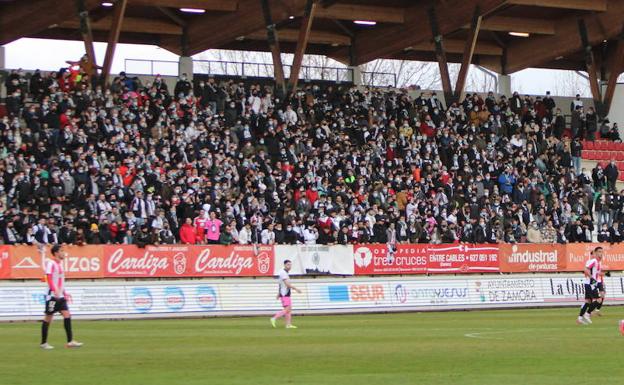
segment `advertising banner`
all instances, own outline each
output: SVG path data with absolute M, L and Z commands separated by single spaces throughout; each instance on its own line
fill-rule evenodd
M 391 297 L 388 291 L 388 285 L 381 280 L 377 281 L 343 281 L 337 280 L 333 282 L 315 283 L 308 283 L 307 287 L 309 306 L 314 309 L 349 308 L 363 308 L 391 306 Z
M 441 245 L 417 244 L 396 244 L 396 250 L 391 250 L 386 244 L 370 244 L 366 245 L 355 245 L 354 250 L 355 275 L 407 274 L 465 273 L 499 272 L 498 253 L 498 245 L 471 245 L 463 244 Z
M 427 273 L 470 273 L 499 272 L 499 268 L 498 257 L 499 249 L 498 245 L 460 244 L 455 244 L 451 245 L 429 245 L 427 252 Z
M 103 277 L 103 246 L 89 245 L 91 246 L 64 246 L 63 250 L 67 255 L 62 263 L 67 278 L 99 278 Z M 35 246 L 11 246 L 9 253 L 10 276 L 14 279 L 42 279 L 44 275 L 45 262 L 48 257 L 50 252 L 49 247 L 42 249 Z
M 356 275 L 375 275 L 398 274 L 427 274 L 428 261 L 427 254 L 429 245 L 423 244 L 397 244 L 393 253 L 386 244 L 360 244 L 354 246 L 353 258 L 354 264 L 354 271 Z
M 346 246 L 338 245 L 334 246 L 320 245 L 275 245 L 275 256 L 274 275 L 277 275 L 282 268 L 284 260 L 291 260 L 292 264 L 291 275 L 354 275 L 353 248 L 351 245 Z
M 9 250 L 10 250 L 8 246 L 0 246 L 0 279 L 7 279 L 11 277 L 10 258 Z
M 584 297 L 581 274 L 564 273 L 503 276 L 478 276 L 444 277 L 440 276 L 378 277 L 355 277 L 343 278 L 333 277 L 293 279 L 294 283 L 302 292 L 292 294 L 294 314 L 309 313 L 388 312 L 396 311 L 451 310 L 494 308 L 518 308 L 540 306 L 579 306 Z M 92 319 L 203 316 L 274 314 L 281 306 L 277 298 L 277 280 L 268 278 L 224 278 L 226 279 L 184 280 L 99 281 L 93 282 L 68 281 L 67 287 L 69 307 L 74 317 Z M 38 319 L 42 316 L 45 302 L 45 283 L 9 283 L 0 285 L 0 321 Z M 606 279 L 607 303 L 611 305 L 624 305 L 624 276 L 619 273 Z
M 503 304 L 526 303 L 541 303 L 544 299 L 542 287 L 542 278 L 510 278 L 482 279 L 475 279 L 471 280 L 471 288 L 480 303 L 489 304 Z
M 219 245 L 201 246 L 148 246 L 144 248 L 133 246 L 104 246 L 104 253 L 106 257 L 104 276 L 112 278 L 125 277 L 198 277 L 221 276 L 268 276 L 272 274 L 273 270 L 274 255 L 272 246 L 261 246 L 256 249 L 252 246 L 223 246 Z
M 556 272 L 565 270 L 565 246 L 557 244 L 499 244 L 499 260 L 501 272 Z
M 602 244 L 592 243 L 582 243 L 578 244 L 570 244 L 566 245 L 566 251 L 565 255 L 566 261 L 565 271 L 584 271 L 585 263 L 591 258 L 590 254 L 595 248 L 599 246 L 603 248 L 602 270 L 608 271 L 611 270 L 624 270 L 624 245 L 620 244 L 610 244 L 606 243 Z
M 467 280 L 442 280 L 433 279 L 426 281 L 395 281 L 390 283 L 390 292 L 392 296 L 392 302 L 393 306 L 440 306 L 472 303 L 476 302 L 470 295 L 470 287 Z

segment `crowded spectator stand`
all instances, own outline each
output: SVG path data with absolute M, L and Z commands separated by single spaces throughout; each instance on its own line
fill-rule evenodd
M 613 162 L 585 171 L 579 159 L 603 145 L 606 151 L 618 151 L 617 127 L 598 121 L 592 108 L 572 101 L 572 125 L 566 125 L 562 110 L 549 95 L 542 97 L 466 94 L 464 99 L 447 107 L 434 92 L 411 95 L 406 90 L 363 88 L 346 85 L 306 84 L 284 100 L 276 97 L 271 87 L 236 80 L 201 79 L 192 83 L 182 75 L 172 93 L 160 75 L 148 84 L 122 73 L 107 86 L 92 83 L 82 67 L 72 63 L 72 68 L 46 73 L 37 70 L 27 79 L 23 71 L 12 71 L 7 78 L 7 114 L 0 122 L 0 194 L 2 238 L 5 244 L 133 244 L 141 246 L 164 244 L 256 244 L 454 243 L 581 242 L 618 242 L 623 238 L 618 226 L 624 216 L 624 194 L 616 191 L 620 165 Z

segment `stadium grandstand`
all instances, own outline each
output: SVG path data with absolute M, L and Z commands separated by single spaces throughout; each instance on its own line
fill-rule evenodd
M 59 242 L 72 244 L 271 243 L 296 244 L 506 242 L 589 242 L 598 239 L 614 242 L 622 240 L 619 224 L 624 220 L 624 194 L 616 188 L 624 160 L 618 128 L 608 120 L 622 66 L 624 4 L 618 1 L 538 0 L 414 2 L 410 1 L 286 1 L 120 0 L 113 3 L 70 1 L 1 2 L 0 44 L 26 36 L 85 40 L 86 55 L 69 69 L 50 73 L 6 70 L 4 116 L 0 124 L 2 135 L 2 239 L 8 244 Z M 379 58 L 438 61 L 443 88 L 438 94 L 386 88 L 372 89 L 358 87 L 358 64 Z M 589 73 L 592 100 L 555 101 L 551 96 L 524 96 L 510 91 L 509 74 L 530 67 L 583 70 Z M 109 74 L 116 43 L 154 43 L 180 55 L 180 77 L 175 83 L 158 76 L 149 79 Z M 191 56 L 210 48 L 272 51 L 274 79 L 194 75 Z M 346 82 L 298 84 L 303 53 L 323 54 L 350 66 Z M 471 62 L 499 73 L 499 94 L 465 93 L 463 87 Z M 93 40 L 109 42 L 104 63 L 94 63 Z M 287 51 L 296 55 L 286 80 L 280 55 Z M 447 62 L 462 63 L 456 84 L 450 82 Z M 207 240 L 203 228 L 212 217 L 221 227 Z M 179 8 L 193 8 L 201 14 L 180 12 Z M 353 19 L 371 23 L 345 23 Z
M 47 242 L 82 243 L 287 243 L 443 242 L 588 242 L 595 240 L 621 241 L 619 224 L 624 218 L 624 193 L 618 193 L 617 182 L 624 165 L 618 128 L 607 120 L 622 67 L 622 1 L 541 0 L 420 2 L 396 1 L 169 1 L 122 0 L 112 3 L 73 1 L 2 2 L 1 44 L 24 36 L 85 40 L 86 55 L 72 69 L 51 73 L 7 71 L 3 122 L 2 233 L 5 244 Z M 443 88 L 439 94 L 403 90 L 358 88 L 358 64 L 380 57 L 438 61 Z M 589 74 L 593 100 L 558 101 L 549 96 L 530 97 L 511 92 L 509 74 L 528 67 L 586 70 Z M 193 77 L 192 55 L 210 48 L 271 51 L 275 76 L 272 81 L 204 75 Z M 116 42 L 153 43 L 181 55 L 178 81 L 109 75 Z M 351 66 L 346 84 L 298 84 L 303 53 L 324 54 Z M 471 62 L 500 73 L 500 94 L 482 95 L 463 92 L 465 80 Z M 93 61 L 93 40 L 109 42 L 102 67 Z M 200 228 L 213 213 L 221 227 L 208 241 Z M 295 52 L 290 78 L 285 80 L 281 52 Z M 451 86 L 447 62 L 462 63 L 456 84 Z M 184 7 L 200 10 L 201 14 L 179 12 Z M 351 18 L 372 23 L 346 24 Z
M 553 385 L 616 382 L 624 376 L 619 333 L 624 334 L 624 145 L 620 128 L 624 123 L 624 85 L 617 82 L 624 69 L 624 0 L 0 0 L 0 341 L 8 359 L 0 359 L 0 384 L 220 384 L 412 384 Z M 58 40 L 85 47 L 81 58 L 55 52 L 66 64 L 56 70 L 8 68 L 9 47 L 25 38 Z M 535 69 L 576 71 L 589 81 L 588 95 L 531 95 L 512 89 L 512 74 Z M 364 68 L 374 60 L 393 60 L 434 63 L 441 90 L 397 84 L 396 75 Z M 137 57 L 150 71 L 112 70 L 123 44 L 156 46 L 176 56 L 175 69 L 163 75 L 155 57 Z M 216 50 L 270 53 L 271 62 L 202 61 L 199 54 Z M 490 92 L 474 92 L 467 84 L 475 69 L 497 79 Z M 338 61 L 341 67 L 303 65 L 309 54 Z M 94 45 L 106 42 L 104 60 L 97 61 Z M 53 350 L 59 343 L 80 353 Z M 45 60 L 41 52 L 18 53 Z M 52 323 L 57 312 L 64 320 Z

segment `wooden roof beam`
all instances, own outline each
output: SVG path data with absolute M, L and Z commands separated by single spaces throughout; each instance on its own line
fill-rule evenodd
M 496 16 L 491 16 L 481 22 L 481 30 L 503 32 L 525 32 L 533 34 L 555 35 L 555 23 L 551 20 L 518 17 Z M 463 29 L 469 29 L 471 25 L 467 24 Z
M 405 9 L 396 7 L 390 7 L 366 5 L 338 3 L 327 7 L 319 7 L 316 17 L 321 18 L 343 20 L 369 20 L 381 23 L 404 23 L 405 19 Z
M 297 86 L 304 56 L 306 51 L 317 5 L 313 0 L 307 0 L 306 7 L 304 11 L 304 15 L 301 21 L 298 38 L 289 80 L 290 92 L 294 92 Z
M 204 9 L 208 11 L 219 11 L 232 12 L 238 9 L 238 0 L 129 0 L 131 5 L 149 6 L 156 7 L 185 8 Z
M 191 18 L 187 25 L 186 30 L 188 37 L 188 55 L 193 55 L 209 49 L 218 48 L 247 35 L 266 27 L 262 16 L 262 8 L 259 0 L 239 0 L 237 11 L 221 14 L 208 13 Z M 273 22 L 277 24 L 286 20 L 292 15 L 302 15 L 305 5 L 305 1 L 299 0 L 269 0 Z M 173 52 L 180 51 L 180 40 L 169 37 L 162 37 L 160 46 Z
M 477 41 L 475 47 L 474 54 L 480 55 L 499 56 L 503 55 L 503 48 L 492 42 Z M 444 46 L 446 53 L 458 53 L 463 54 L 465 47 L 466 41 L 454 39 L 444 39 Z M 433 42 L 422 42 L 406 48 L 406 51 L 414 50 L 415 51 L 434 51 L 435 49 Z
M 154 19 L 149 19 L 133 17 L 125 17 L 122 24 L 121 29 L 122 32 L 142 33 L 151 34 L 178 35 L 182 35 L 183 29 L 181 26 L 165 21 Z M 93 30 L 104 31 L 108 31 L 111 27 L 113 20 L 112 16 L 108 16 L 90 24 Z M 65 22 L 60 23 L 57 27 L 74 29 L 79 28 L 79 21 L 75 20 L 70 20 Z
M 349 36 L 327 31 L 318 31 L 311 30 L 308 39 L 309 44 L 336 45 L 347 46 L 351 44 L 351 40 Z M 295 29 L 283 29 L 278 31 L 278 37 L 279 41 L 288 42 L 297 42 L 299 37 L 299 30 Z M 254 40 L 266 40 L 266 33 L 260 30 L 246 36 L 245 39 Z
M 356 37 L 354 55 L 356 64 L 362 64 L 378 58 L 385 57 L 401 51 L 407 47 L 432 40 L 433 36 L 428 19 L 427 8 L 422 6 L 421 1 L 405 10 L 405 24 L 382 27 L 377 26 L 358 33 Z M 477 0 L 473 1 L 459 0 L 447 0 L 439 3 L 437 11 L 439 15 L 443 15 L 439 20 L 439 32 L 443 35 L 453 32 L 470 23 L 472 19 L 472 14 L 475 6 L 479 6 L 482 17 L 489 14 L 505 4 L 507 0 Z
M 556 34 L 551 36 L 537 36 L 526 39 L 519 40 L 509 45 L 507 49 L 507 73 L 513 73 L 531 67 L 541 66 L 556 60 L 562 60 L 581 49 L 578 32 L 578 15 L 555 21 L 555 28 Z M 593 14 L 585 19 L 588 34 L 589 44 L 593 46 L 618 35 L 621 31 L 624 14 L 624 1 L 618 0 L 609 0 L 607 12 Z
M 480 16 L 480 12 L 477 7 L 474 12 L 473 18 L 464 47 L 464 51 L 462 55 L 462 61 L 458 75 L 454 91 L 456 99 L 460 100 L 464 91 L 466 81 L 469 71 L 476 45 L 482 21 L 482 16 Z
M 506 2 L 510 5 L 518 5 L 565 9 L 570 9 L 588 11 L 599 11 L 603 12 L 607 10 L 607 6 L 608 0 L 509 0 Z
M 53 1 L 33 0 L 31 1 L 18 1 L 5 6 L 0 13 L 0 45 L 3 45 L 23 37 L 39 33 L 45 30 L 51 26 L 62 22 L 67 19 L 68 14 L 75 15 L 76 0 L 61 0 Z M 90 11 L 102 5 L 101 0 L 84 0 L 85 10 Z

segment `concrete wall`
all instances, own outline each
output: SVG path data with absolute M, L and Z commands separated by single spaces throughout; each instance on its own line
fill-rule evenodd
M 611 123 L 617 122 L 618 126 L 620 129 L 620 134 L 622 134 L 622 129 L 624 126 L 624 83 L 618 83 L 616 87 L 614 96 L 610 110 L 610 113 L 608 117 Z

